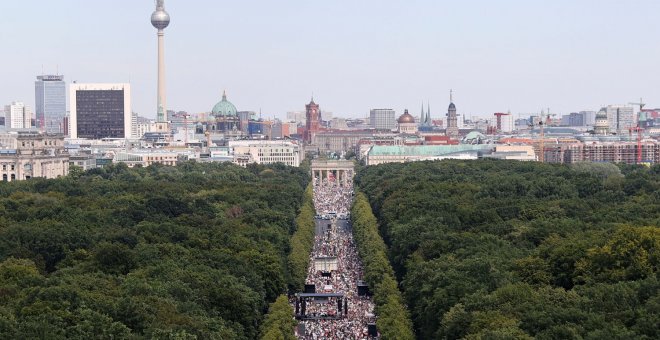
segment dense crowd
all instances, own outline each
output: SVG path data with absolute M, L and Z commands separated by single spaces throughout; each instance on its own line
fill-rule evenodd
M 335 213 L 339 216 L 347 216 L 349 215 L 352 202 L 353 189 L 351 184 L 342 184 L 338 182 L 327 180 L 323 180 L 315 179 L 314 186 L 314 204 L 318 215 L 326 215 L 331 213 Z
M 315 237 L 314 249 L 310 255 L 310 262 L 306 284 L 314 285 L 317 293 L 334 293 L 343 294 L 343 309 L 338 306 L 337 299 L 333 298 L 319 301 L 307 300 L 305 315 L 310 319 L 303 319 L 297 331 L 297 338 L 306 340 L 327 339 L 371 339 L 368 335 L 368 324 L 376 322 L 373 314 L 374 304 L 370 298 L 365 296 L 358 296 L 357 282 L 362 279 L 363 269 L 350 229 L 345 227 L 338 227 L 338 221 L 334 217 L 329 220 L 324 220 Z M 342 185 L 331 180 L 314 182 L 314 202 L 317 213 L 322 216 L 335 213 L 339 216 L 348 216 L 352 204 L 353 190 L 352 185 Z M 329 273 L 324 273 L 316 268 L 315 259 L 321 257 L 336 257 L 336 269 Z

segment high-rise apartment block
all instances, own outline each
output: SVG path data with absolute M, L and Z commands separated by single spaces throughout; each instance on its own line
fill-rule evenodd
M 628 133 L 628 129 L 637 125 L 634 112 L 634 108 L 632 106 L 612 105 L 608 105 L 606 109 L 609 125 L 609 129 L 611 133 L 615 133 L 619 135 Z
M 37 81 L 35 81 L 35 101 L 36 123 L 37 128 L 48 133 L 56 133 L 60 134 L 64 133 L 64 118 L 66 114 L 66 86 L 63 75 L 43 75 L 37 77 Z
M 74 84 L 70 84 L 70 138 L 100 139 L 105 138 L 132 138 L 132 118 L 130 84 Z
M 372 109 L 370 112 L 370 124 L 372 128 L 379 130 L 392 130 L 396 128 L 396 124 L 395 111 L 391 109 Z
M 33 115 L 30 107 L 25 105 L 23 102 L 14 102 L 11 104 L 5 106 L 5 129 L 27 129 L 31 128 Z

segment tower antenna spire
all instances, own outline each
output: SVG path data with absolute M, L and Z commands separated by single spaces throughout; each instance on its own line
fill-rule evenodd
M 165 73 L 164 48 L 164 29 L 168 27 L 170 22 L 170 17 L 164 8 L 164 0 L 155 0 L 156 8 L 151 17 L 151 23 L 158 31 L 157 35 L 158 39 L 158 74 L 157 97 L 157 122 L 165 122 L 165 116 L 167 111 L 166 106 Z
M 450 103 L 453 103 L 453 89 L 450 89 Z

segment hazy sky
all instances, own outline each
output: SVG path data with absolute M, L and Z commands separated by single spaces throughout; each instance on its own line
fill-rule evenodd
M 660 104 L 660 0 L 396 0 L 233 0 L 166 0 L 165 5 L 173 20 L 166 30 L 166 49 L 168 108 L 193 112 L 209 111 L 226 88 L 229 99 L 241 110 L 263 110 L 264 116 L 284 117 L 287 111 L 303 110 L 312 93 L 322 109 L 343 116 L 365 116 L 371 108 L 392 108 L 401 113 L 405 107 L 417 116 L 422 101 L 430 101 L 433 116 L 438 117 L 446 113 L 449 89 L 453 87 L 459 114 L 484 115 L 509 110 L 515 113 L 537 112 L 546 107 L 557 113 L 599 108 L 603 104 L 625 103 L 643 98 L 653 108 Z M 56 72 L 56 66 L 68 82 L 132 82 L 133 110 L 147 117 L 156 117 L 156 32 L 149 20 L 155 4 L 153 0 L 2 0 L 0 26 L 1 55 L 0 104 L 20 99 L 34 106 L 34 81 L 37 74 Z

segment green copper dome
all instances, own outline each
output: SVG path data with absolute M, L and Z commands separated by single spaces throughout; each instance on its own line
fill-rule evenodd
M 235 106 L 230 102 L 227 99 L 226 93 L 224 91 L 223 93 L 222 100 L 216 104 L 213 108 L 212 113 L 215 116 L 236 116 L 237 114 L 237 110 Z

